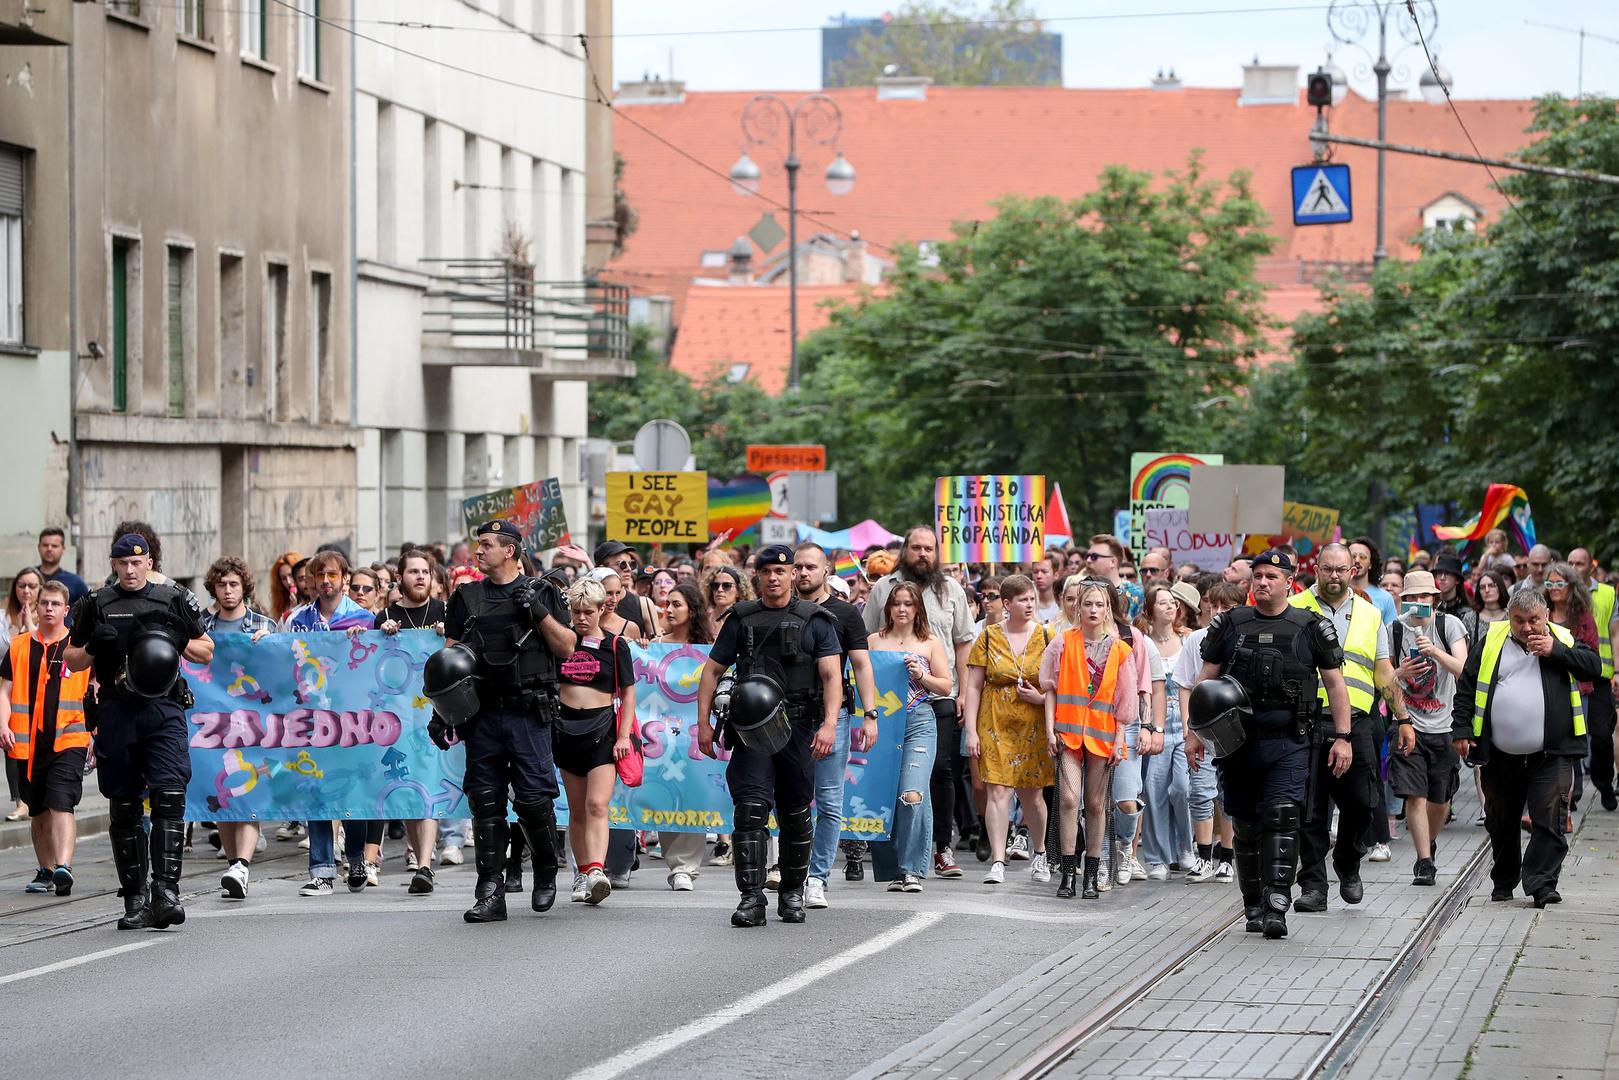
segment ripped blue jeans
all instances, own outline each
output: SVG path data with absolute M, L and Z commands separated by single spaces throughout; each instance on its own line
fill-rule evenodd
M 918 703 L 906 716 L 892 836 L 893 849 L 900 873 L 927 877 L 932 859 L 932 842 L 933 830 L 930 782 L 937 745 L 937 725 L 932 701 Z M 917 802 L 909 802 L 906 797 L 910 792 L 920 796 Z

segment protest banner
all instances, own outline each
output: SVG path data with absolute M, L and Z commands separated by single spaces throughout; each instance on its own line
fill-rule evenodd
M 937 478 L 935 489 L 935 518 L 941 562 L 1015 562 L 1042 559 L 1045 545 L 1046 477 L 1028 475 L 982 475 Z
M 608 472 L 606 478 L 606 523 L 605 538 L 630 543 L 705 543 L 709 536 L 708 478 L 706 472 Z
M 1233 555 L 1242 549 L 1243 536 L 1239 534 L 1193 532 L 1188 525 L 1189 510 L 1185 508 L 1147 509 L 1143 515 L 1146 547 L 1168 547 L 1174 566 L 1193 565 L 1206 572 L 1220 572 L 1229 564 Z
M 470 538 L 479 524 L 500 518 L 517 526 L 524 538 L 524 547 L 532 557 L 545 551 L 571 542 L 559 478 L 551 477 L 542 481 L 463 498 L 462 509 L 466 535 Z
M 1313 550 L 1333 541 L 1339 522 L 1339 510 L 1284 500 L 1283 511 L 1282 535 L 1292 539 L 1295 543 L 1302 538 L 1307 538 L 1311 543 Z
M 204 667 L 186 662 L 183 670 L 197 700 L 188 717 L 193 776 L 187 791 L 187 819 L 222 821 L 357 820 L 467 817 L 463 794 L 464 746 L 441 753 L 426 735 L 431 706 L 421 692 L 421 670 L 427 658 L 443 646 L 443 638 L 430 630 L 410 630 L 391 636 L 370 630 L 351 639 L 346 633 L 274 634 L 254 643 L 246 634 L 217 634 L 213 661 Z M 637 789 L 616 785 L 609 813 L 614 824 L 667 831 L 730 831 L 732 807 L 725 781 L 726 752 L 717 760 L 700 756 L 695 736 L 697 687 L 708 647 L 655 645 L 633 648 L 637 708 L 646 759 L 645 782 Z M 892 825 L 904 722 L 902 711 L 908 680 L 901 653 L 872 654 L 878 695 L 879 741 L 873 750 L 851 753 L 846 779 L 843 832 L 848 838 L 885 839 Z M 558 800 L 559 821 L 566 823 L 566 802 Z
M 1193 465 L 1218 465 L 1223 463 L 1223 455 L 1156 452 L 1139 452 L 1131 454 L 1130 509 L 1130 523 L 1128 543 L 1139 559 L 1152 545 L 1146 542 L 1144 513 L 1149 509 L 1186 508 L 1190 505 L 1191 469 Z

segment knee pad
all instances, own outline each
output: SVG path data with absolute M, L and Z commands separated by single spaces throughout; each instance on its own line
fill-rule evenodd
M 778 824 L 782 838 L 807 837 L 813 834 L 813 819 L 810 807 L 806 806 L 779 810 L 778 815 Z
M 184 817 L 185 792 L 176 788 L 150 791 L 151 816 L 155 820 L 183 821 Z
M 1261 823 L 1264 829 L 1282 832 L 1296 832 L 1300 827 L 1301 817 L 1299 804 L 1291 801 L 1265 803 L 1261 808 Z
M 1250 850 L 1257 850 L 1262 830 L 1261 825 L 1257 822 L 1232 819 L 1232 825 L 1234 846 L 1242 847 Z
M 768 828 L 771 805 L 761 800 L 748 799 L 736 802 L 733 817 L 735 830 L 751 830 Z
M 137 799 L 109 799 L 109 827 L 111 831 L 128 833 L 139 829 L 140 823 L 144 813 L 141 801 Z
M 506 795 L 504 789 L 492 787 L 481 787 L 467 791 L 467 799 L 474 819 L 505 818 L 507 810 L 506 803 Z

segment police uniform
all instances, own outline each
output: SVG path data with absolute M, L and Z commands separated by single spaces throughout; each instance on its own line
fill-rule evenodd
M 513 810 L 531 848 L 535 877 L 530 906 L 537 911 L 547 911 L 554 901 L 557 869 L 555 799 L 559 793 L 552 751 L 551 726 L 559 707 L 559 662 L 545 642 L 539 626 L 548 616 L 567 626 L 568 609 L 560 590 L 550 579 L 519 576 L 503 586 L 488 579 L 464 583 L 450 596 L 445 623 L 445 637 L 469 645 L 477 659 L 478 712 L 455 730 L 466 745 L 466 765 L 463 785 L 472 813 L 478 877 L 474 907 L 464 914 L 469 923 L 505 920 L 504 861 L 508 846 L 507 793 L 511 789 Z M 476 536 L 491 534 L 522 544 L 521 533 L 512 523 L 496 519 L 478 526 Z
M 1202 644 L 1202 657 L 1242 684 L 1253 708 L 1244 743 L 1233 753 L 1216 761 L 1222 804 L 1234 827 L 1235 863 L 1249 929 L 1258 933 L 1266 919 L 1282 920 L 1288 908 L 1299 861 L 1301 812 L 1307 795 L 1311 745 L 1307 725 L 1314 722 L 1318 669 L 1338 669 L 1342 663 L 1341 649 L 1330 621 L 1292 606 L 1271 617 L 1252 607 L 1235 608 L 1214 619 Z M 1291 573 L 1292 563 L 1284 553 L 1269 551 L 1255 558 L 1254 566 L 1271 565 Z
M 794 597 L 784 607 L 770 608 L 758 599 L 735 604 L 710 652 L 710 660 L 723 668 L 735 663 L 739 682 L 755 670 L 777 677 L 785 690 L 791 738 L 779 752 L 768 756 L 728 736 L 724 742 L 732 752 L 725 776 L 734 804 L 733 842 L 735 878 L 743 898 L 732 920 L 738 926 L 762 925 L 765 916 L 764 883 L 768 853 L 770 812 L 775 807 L 780 839 L 778 915 L 785 922 L 804 922 L 803 893 L 813 846 L 812 803 L 814 783 L 813 738 L 826 718 L 818 659 L 842 655 L 834 618 L 818 605 Z M 775 544 L 758 552 L 757 565 L 793 565 L 792 549 Z
M 92 728 L 100 790 L 110 803 L 108 831 L 125 906 L 119 929 L 161 928 L 185 921 L 177 894 L 184 842 L 185 789 L 191 777 L 186 712 L 192 697 L 184 679 L 177 676 L 166 696 L 151 698 L 136 693 L 129 685 L 127 663 L 130 646 L 140 635 L 159 632 L 172 642 L 177 657 L 189 641 L 203 636 L 202 613 L 192 593 L 173 584 L 150 582 L 135 593 L 111 583 L 82 598 L 74 609 L 70 642 L 89 651 L 98 688 L 93 709 L 87 705 L 87 722 Z M 132 534 L 117 538 L 110 552 L 114 559 L 148 554 L 145 539 Z M 142 828 L 143 799 L 150 799 L 151 827 L 149 839 Z M 146 887 L 149 861 L 152 891 Z

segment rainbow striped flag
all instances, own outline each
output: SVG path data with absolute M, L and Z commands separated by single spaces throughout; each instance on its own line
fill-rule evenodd
M 935 525 L 940 547 L 940 562 L 1017 562 L 1043 558 L 1047 505 L 1047 477 L 1032 475 L 980 475 L 937 478 L 935 488 Z
M 861 564 L 857 558 L 851 554 L 847 554 L 835 560 L 834 571 L 837 576 L 846 580 L 852 579 L 859 573 Z
M 1502 527 L 1526 551 L 1536 544 L 1536 534 L 1527 492 L 1516 485 L 1492 483 L 1487 489 L 1482 511 L 1460 526 L 1435 526 L 1433 532 L 1441 540 L 1463 543 L 1483 539 L 1490 530 Z

